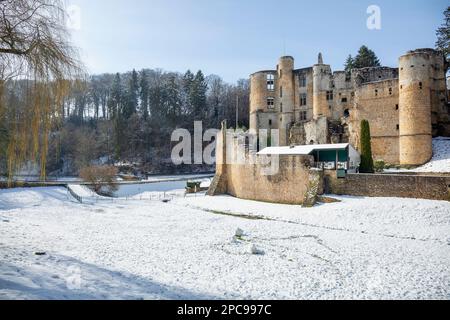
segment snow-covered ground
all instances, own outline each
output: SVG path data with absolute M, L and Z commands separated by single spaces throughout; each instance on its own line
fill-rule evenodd
M 226 196 L 213 197 L 201 196 L 179 197 L 168 203 L 157 201 L 117 201 L 113 203 L 80 204 L 69 198 L 64 187 L 0 190 L 0 299 L 34 298 L 43 299 L 239 299 L 243 298 L 258 299 L 450 299 L 450 202 L 392 198 L 337 197 L 343 202 L 320 205 L 307 209 L 296 206 L 269 204 L 237 199 Z M 233 239 L 238 228 L 243 230 L 243 236 Z
M 409 170 L 405 169 L 387 169 L 383 171 L 393 173 L 407 172 L 428 173 L 450 173 L 450 138 L 441 137 L 433 139 L 433 156 L 430 162 L 424 165 L 414 169 Z

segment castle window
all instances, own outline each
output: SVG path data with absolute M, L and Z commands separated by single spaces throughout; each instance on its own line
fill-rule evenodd
M 423 86 L 422 82 L 419 82 L 419 89 L 422 89 L 423 87 Z
M 273 74 L 267 74 L 267 89 L 271 91 L 275 90 L 274 89 L 274 85 L 275 81 L 274 76 Z
M 347 103 L 347 98 L 345 97 L 341 99 L 342 104 L 343 103 Z
M 392 95 L 392 91 L 393 92 L 391 87 L 390 89 L 389 87 L 389 94 Z
M 282 77 L 282 69 L 279 69 L 279 76 L 281 80 Z
M 273 120 L 269 119 L 269 126 L 272 126 L 272 121 Z
M 378 96 L 378 90 L 376 88 L 375 92 L 375 96 Z
M 349 109 L 346 109 L 344 112 L 344 117 L 347 118 L 350 116 L 350 112 Z
M 399 125 L 397 124 L 396 129 L 398 132 L 399 129 Z
M 327 101 L 333 100 L 333 91 L 327 91 L 326 93 L 326 97 Z
M 280 103 L 280 111 L 282 114 L 283 110 L 283 105 L 284 104 Z
M 280 98 L 282 98 L 283 94 L 283 88 L 284 87 L 280 86 Z
M 300 121 L 306 121 L 307 119 L 307 111 L 304 111 L 300 112 Z
M 304 94 L 300 94 L 300 106 L 306 106 L 307 102 L 307 94 L 303 93 Z
M 306 87 L 306 78 L 303 74 L 302 76 L 299 76 L 299 83 L 300 87 Z
M 399 110 L 399 106 L 400 105 L 396 104 L 396 110 Z
M 267 97 L 267 105 L 268 109 L 273 109 L 274 107 L 274 99 L 273 97 L 269 97 L 268 99 Z

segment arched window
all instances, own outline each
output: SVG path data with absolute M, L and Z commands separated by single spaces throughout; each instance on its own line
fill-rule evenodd
M 346 109 L 344 112 L 344 117 L 347 118 L 350 116 L 350 112 L 349 109 Z

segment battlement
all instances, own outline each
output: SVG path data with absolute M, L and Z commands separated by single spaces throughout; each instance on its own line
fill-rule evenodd
M 355 84 L 358 85 L 374 82 L 393 79 L 399 79 L 399 68 L 383 67 L 368 67 L 370 68 L 352 69 L 352 77 L 355 81 Z

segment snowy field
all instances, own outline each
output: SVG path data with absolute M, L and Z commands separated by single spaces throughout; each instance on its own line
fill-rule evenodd
M 269 204 L 236 199 L 225 196 L 216 197 L 196 196 L 176 199 L 168 203 L 157 201 L 119 201 L 112 203 L 80 204 L 68 198 L 64 187 L 0 190 L 0 299 L 260 299 L 450 299 L 450 202 L 406 199 L 338 197 L 343 202 L 319 205 L 306 210 L 298 206 Z M 233 238 L 238 228 L 244 230 L 241 237 Z
M 409 170 L 405 169 L 387 169 L 383 171 L 393 173 L 407 172 L 426 173 L 450 173 L 450 138 L 439 137 L 433 139 L 433 156 L 430 162 L 424 165 L 414 169 Z

